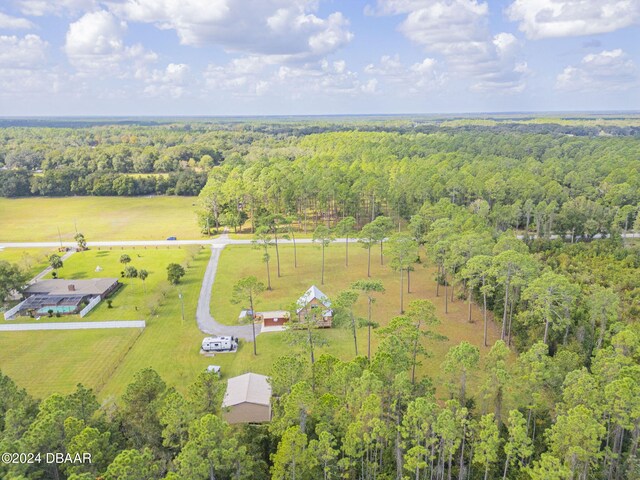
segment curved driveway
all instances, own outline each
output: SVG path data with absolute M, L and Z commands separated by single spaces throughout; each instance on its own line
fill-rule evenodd
M 227 244 L 223 243 L 211 246 L 211 256 L 204 277 L 202 284 L 196 312 L 196 318 L 199 329 L 206 334 L 218 335 L 235 336 L 249 341 L 253 341 L 252 329 L 251 325 L 240 325 L 234 326 L 219 324 L 213 317 L 210 312 L 210 308 L 211 296 L 219 259 L 222 250 Z M 256 324 L 256 336 L 260 331 L 260 325 Z

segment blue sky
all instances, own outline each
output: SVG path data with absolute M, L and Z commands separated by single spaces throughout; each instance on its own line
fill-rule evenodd
M 454 113 L 470 112 L 640 110 L 640 0 L 117 0 L 1 0 L 0 5 L 0 115 L 208 115 Z

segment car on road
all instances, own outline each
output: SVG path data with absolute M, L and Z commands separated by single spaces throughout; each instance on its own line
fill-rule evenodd
M 169 241 L 173 241 L 177 240 L 177 237 L 175 236 L 170 236 L 169 238 L 168 236 L 166 240 Z

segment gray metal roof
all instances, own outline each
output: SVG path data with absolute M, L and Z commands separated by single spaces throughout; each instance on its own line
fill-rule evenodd
M 320 301 L 321 304 L 327 308 L 330 308 L 331 303 L 326 295 L 322 292 L 314 285 L 313 285 L 298 299 L 297 304 L 298 307 L 297 312 L 298 313 L 302 310 L 315 298 Z
M 240 376 L 229 378 L 227 385 L 227 389 L 223 400 L 222 407 L 229 407 L 243 403 L 250 403 L 262 405 L 270 405 L 272 390 L 267 376 L 252 373 L 248 373 Z

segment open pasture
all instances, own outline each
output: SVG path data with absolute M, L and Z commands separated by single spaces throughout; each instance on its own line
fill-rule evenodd
M 84 197 L 0 199 L 0 223 L 3 227 L 0 233 L 0 242 L 17 242 L 60 241 L 72 241 L 76 231 L 83 233 L 88 241 L 129 240 L 161 240 L 171 236 L 187 239 L 201 238 L 201 234 L 197 226 L 195 205 L 198 200 L 194 197 L 158 196 L 156 197 Z

